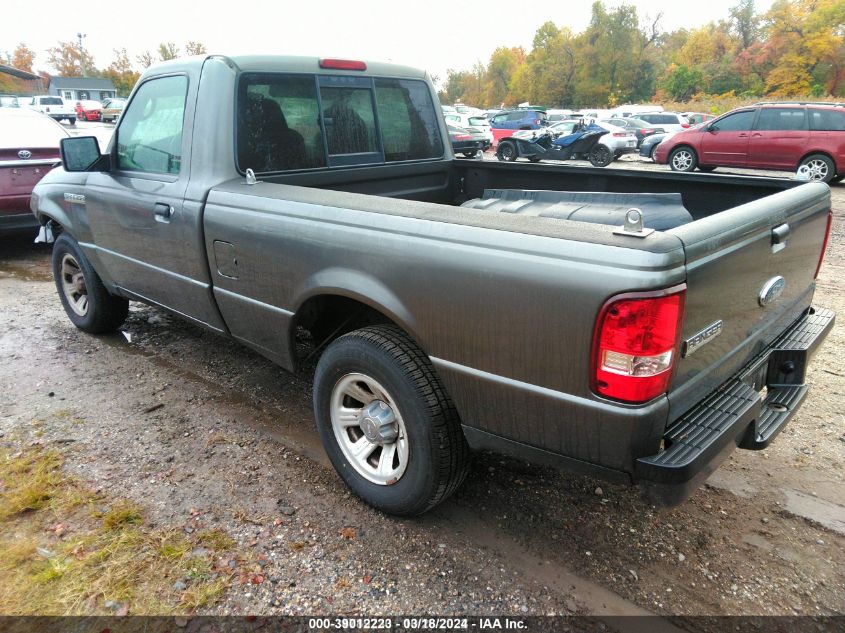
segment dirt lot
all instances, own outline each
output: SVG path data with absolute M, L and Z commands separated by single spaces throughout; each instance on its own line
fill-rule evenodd
M 134 303 L 122 334 L 98 338 L 78 332 L 63 314 L 49 271 L 49 249 L 27 238 L 2 240 L 0 260 L 0 442 L 11 452 L 35 444 L 61 448 L 66 468 L 102 494 L 129 498 L 141 505 L 153 524 L 186 532 L 219 527 L 235 539 L 263 580 L 234 582 L 219 602 L 203 609 L 210 613 L 295 614 L 341 613 L 540 614 L 836 614 L 845 611 L 845 328 L 840 321 L 813 363 L 809 378 L 814 385 L 806 405 L 766 452 L 738 451 L 683 507 L 658 511 L 640 500 L 637 491 L 489 455 L 477 455 L 467 482 L 454 498 L 422 519 L 400 521 L 374 512 L 349 494 L 327 462 L 313 426 L 309 377 L 292 377 L 247 349 L 149 307 Z M 835 222 L 815 301 L 845 316 L 845 186 L 833 187 Z M 45 548 L 63 536 L 44 534 Z

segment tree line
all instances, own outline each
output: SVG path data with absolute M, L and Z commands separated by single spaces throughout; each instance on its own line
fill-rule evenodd
M 777 0 L 764 14 L 756 11 L 753 0 L 739 0 L 726 18 L 698 28 L 664 32 L 660 27 L 661 15 L 645 21 L 631 4 L 608 9 L 600 0 L 593 3 L 590 23 L 583 32 L 575 33 L 568 27 L 546 22 L 536 32 L 530 52 L 521 47 L 497 47 L 486 65 L 479 62 L 469 70 L 449 70 L 440 93 L 441 103 L 462 102 L 482 107 L 510 106 L 525 102 L 552 107 L 612 107 L 626 103 L 702 101 L 708 96 L 752 98 L 845 97 L 845 0 Z
M 59 41 L 56 46 L 47 49 L 47 62 L 56 72 L 57 77 L 100 77 L 110 79 L 115 87 L 119 96 L 128 96 L 141 74 L 137 67 L 146 68 L 159 61 L 166 61 L 185 55 L 199 55 L 207 52 L 205 45 L 196 41 L 190 41 L 185 44 L 184 52 L 173 42 L 160 43 L 155 51 L 146 51 L 135 57 L 134 64 L 125 48 L 113 49 L 114 56 L 109 65 L 103 68 L 98 68 L 92 55 L 83 47 L 73 41 Z M 7 64 L 21 70 L 42 76 L 46 80 L 50 75 L 44 71 L 36 72 L 33 67 L 36 53 L 24 43 L 20 43 L 13 52 L 5 54 Z M 16 93 L 25 91 L 25 85 L 15 78 L 0 73 L 0 92 Z

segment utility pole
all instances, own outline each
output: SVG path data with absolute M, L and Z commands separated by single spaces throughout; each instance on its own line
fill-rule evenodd
M 78 31 L 77 35 L 79 52 L 80 56 L 80 64 L 83 78 L 87 76 L 87 71 L 86 66 L 84 58 L 83 40 L 87 35 Z

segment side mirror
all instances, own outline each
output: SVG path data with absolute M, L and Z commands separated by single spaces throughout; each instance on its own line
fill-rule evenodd
M 106 169 L 102 164 L 108 162 L 108 158 L 101 155 L 97 138 L 92 136 L 72 137 L 62 139 L 60 143 L 60 152 L 64 168 L 67 172 L 82 172 Z
M 712 124 L 707 127 L 707 132 L 712 133 L 719 131 L 719 130 L 718 126 Z

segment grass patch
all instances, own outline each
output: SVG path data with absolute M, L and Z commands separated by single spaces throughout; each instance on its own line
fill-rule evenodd
M 0 615 L 50 615 L 113 614 L 105 605 L 110 601 L 118 603 L 132 614 L 162 614 L 189 613 L 218 601 L 235 577 L 235 569 L 217 567 L 216 562 L 221 555 L 234 549 L 235 543 L 224 531 L 216 529 L 200 531 L 189 537 L 179 529 L 146 527 L 142 509 L 126 500 L 110 500 L 94 493 L 62 470 L 63 458 L 59 451 L 37 447 L 16 454 L 0 451 Z M 180 591 L 173 587 L 178 579 L 188 587 Z

